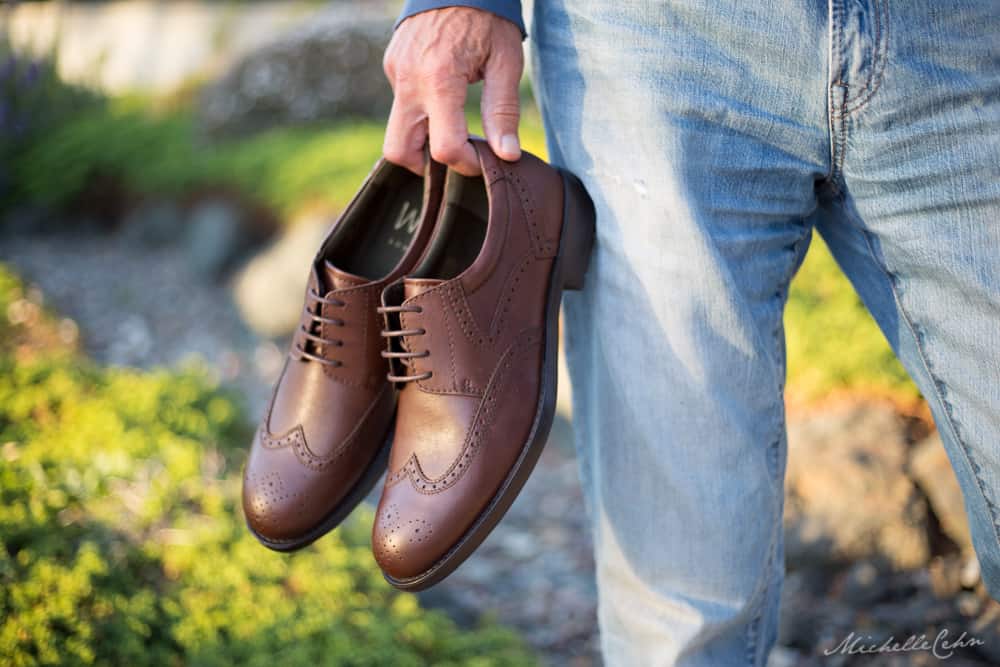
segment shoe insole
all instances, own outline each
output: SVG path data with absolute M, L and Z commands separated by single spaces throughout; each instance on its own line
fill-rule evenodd
M 448 280 L 457 276 L 469 267 L 479 255 L 487 232 L 489 209 L 486 187 L 482 177 L 464 177 L 454 172 L 449 172 L 444 199 L 444 209 L 439 218 L 425 258 L 413 273 L 414 277 Z
M 423 179 L 404 169 L 393 169 L 385 182 L 376 188 L 351 215 L 348 226 L 327 253 L 325 258 L 340 269 L 371 280 L 384 278 L 397 266 L 410 245 L 419 224 L 423 205 Z

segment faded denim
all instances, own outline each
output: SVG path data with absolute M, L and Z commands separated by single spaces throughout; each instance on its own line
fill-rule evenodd
M 994 596 L 1000 595 L 1000 18 L 997 0 L 674 0 L 536 0 L 529 34 L 537 95 L 543 110 L 552 160 L 581 176 L 598 208 L 598 241 L 584 292 L 565 296 L 565 327 L 581 468 L 595 535 L 603 647 L 608 665 L 762 666 L 775 639 L 783 563 L 781 519 L 786 442 L 782 392 L 786 376 L 782 316 L 789 282 L 806 252 L 814 228 L 821 234 L 928 401 L 961 484 L 985 581 Z

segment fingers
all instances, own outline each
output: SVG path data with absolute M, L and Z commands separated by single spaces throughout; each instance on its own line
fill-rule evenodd
M 426 105 L 429 123 L 430 152 L 433 159 L 444 164 L 466 176 L 474 176 L 482 173 L 476 152 L 469 140 L 467 120 L 464 111 L 467 88 L 466 80 L 459 77 L 447 77 L 432 83 L 428 92 Z
M 425 157 L 424 148 L 429 136 L 430 152 L 433 159 L 448 166 L 464 175 L 472 176 L 481 173 L 477 155 L 468 140 L 468 127 L 464 112 L 467 82 L 463 77 L 433 73 L 419 77 L 398 77 L 394 85 L 394 98 L 383 145 L 383 155 L 388 161 L 406 168 L 418 174 L 423 174 Z
M 502 159 L 517 160 L 521 154 L 517 131 L 519 116 L 518 84 L 524 66 L 520 30 L 513 23 L 481 9 L 465 7 L 444 7 L 413 15 L 402 22 L 395 32 L 386 51 L 383 63 L 385 72 L 393 88 L 394 100 L 383 147 L 386 159 L 421 174 L 424 160 L 423 147 L 428 141 L 432 158 L 465 175 L 478 175 L 481 171 L 476 152 L 469 140 L 464 108 L 468 84 L 485 78 L 482 106 L 485 133 L 493 151 Z
M 468 128 L 464 110 L 467 84 L 464 79 L 452 78 L 446 80 L 442 78 L 417 90 L 407 90 L 407 85 L 397 87 L 383 145 L 383 153 L 386 159 L 419 174 L 423 174 L 425 154 L 424 147 L 429 138 L 431 157 L 466 176 L 478 175 L 481 171 L 476 152 L 468 140 Z
M 521 152 L 518 135 L 518 127 L 520 115 L 520 104 L 518 88 L 523 67 L 523 53 L 518 43 L 516 49 L 497 52 L 492 55 L 485 68 L 481 110 L 485 134 L 488 142 L 496 155 L 504 160 L 515 161 L 519 159 Z
M 419 175 L 423 175 L 425 164 L 424 146 L 427 140 L 428 129 L 427 116 L 410 97 L 397 95 L 394 99 L 386 129 L 383 146 L 383 154 L 386 160 L 403 167 Z

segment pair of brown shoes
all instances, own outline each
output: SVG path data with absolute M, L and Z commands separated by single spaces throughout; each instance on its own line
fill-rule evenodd
M 368 493 L 389 465 L 373 531 L 373 552 L 388 581 L 401 589 L 420 590 L 440 581 L 469 556 L 504 515 L 533 468 L 550 430 L 556 394 L 557 321 L 561 290 L 581 288 L 593 241 L 594 210 L 579 180 L 527 153 L 515 164 L 497 159 L 484 141 L 474 140 L 484 175 L 470 179 L 430 161 L 423 178 L 381 160 L 321 246 L 311 271 L 300 327 L 245 467 L 243 503 L 249 528 L 264 545 L 283 552 L 302 548 L 338 525 Z

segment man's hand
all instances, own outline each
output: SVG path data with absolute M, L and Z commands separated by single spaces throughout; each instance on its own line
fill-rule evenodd
M 481 172 L 474 149 L 468 141 L 468 128 L 464 112 L 468 85 L 484 80 L 481 110 L 486 137 L 494 152 L 503 159 L 513 161 L 521 157 L 518 136 L 519 108 L 518 87 L 523 68 L 523 56 L 520 30 L 511 22 L 485 10 L 463 7 L 448 7 L 414 14 L 399 25 L 385 53 L 384 69 L 395 94 L 383 148 L 384 158 L 422 175 L 424 166 L 424 146 L 429 136 L 431 157 L 470 177 Z

